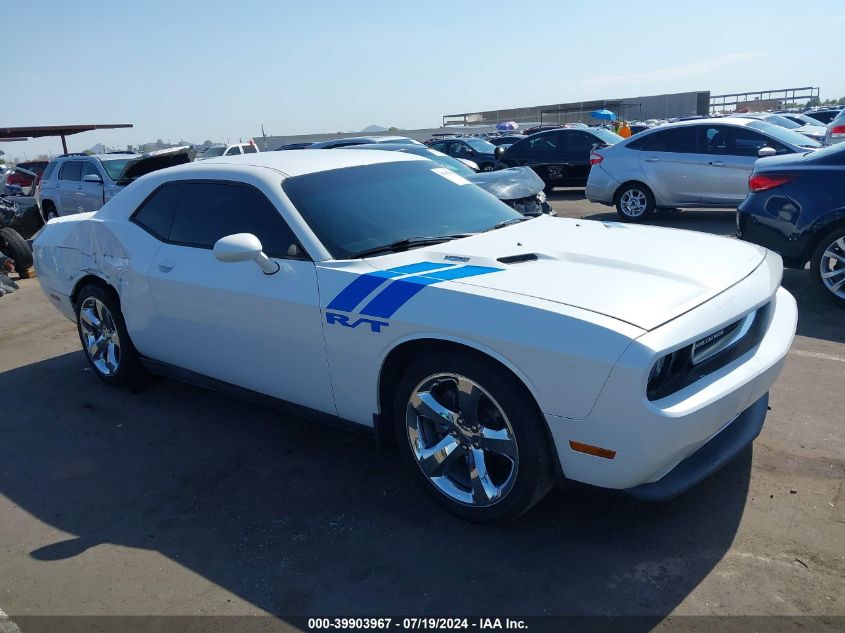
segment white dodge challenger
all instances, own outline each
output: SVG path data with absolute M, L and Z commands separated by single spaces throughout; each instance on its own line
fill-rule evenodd
M 158 171 L 138 179 L 98 211 L 51 220 L 33 244 L 38 277 L 48 299 L 78 326 L 82 347 L 95 373 L 109 385 L 130 385 L 151 371 L 252 397 L 312 418 L 367 426 L 379 439 L 392 438 L 427 488 L 453 513 L 478 522 L 504 521 L 525 512 L 559 480 L 570 479 L 658 500 L 679 494 L 726 463 L 759 434 L 767 412 L 768 392 L 779 374 L 795 332 L 797 315 L 795 299 L 781 287 L 782 264 L 779 256 L 750 244 L 694 232 L 548 217 L 528 219 L 454 173 L 420 157 L 398 152 L 328 150 L 266 153 L 210 160 Z

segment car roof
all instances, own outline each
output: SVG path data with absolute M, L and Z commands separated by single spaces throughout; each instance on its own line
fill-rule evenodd
M 662 125 L 652 129 L 659 130 L 666 129 L 672 127 L 686 126 L 717 125 L 724 124 L 742 126 L 747 126 L 753 121 L 758 120 L 756 117 L 748 118 L 737 117 L 714 117 L 679 121 Z
M 223 165 L 233 167 L 260 167 L 272 169 L 290 177 L 330 170 L 364 165 L 425 159 L 416 155 L 402 152 L 377 152 L 365 150 L 343 149 L 339 148 L 316 151 L 286 152 L 265 152 L 243 155 L 211 158 L 197 163 L 191 163 L 171 168 L 171 173 L 178 173 L 182 174 L 214 165 Z

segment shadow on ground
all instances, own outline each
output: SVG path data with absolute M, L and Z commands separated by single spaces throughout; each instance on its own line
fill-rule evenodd
M 742 515 L 749 482 L 751 451 L 682 497 L 663 504 L 644 504 L 614 493 L 585 488 L 553 492 L 527 515 L 506 527 L 480 527 L 452 518 L 431 500 L 392 453 L 379 454 L 369 439 L 290 417 L 262 407 L 165 379 L 140 394 L 106 388 L 87 370 L 81 353 L 72 353 L 0 374 L 7 412 L 0 420 L 0 491 L 38 519 L 76 536 L 30 552 L 33 558 L 51 566 L 103 543 L 156 550 L 268 612 L 287 615 L 328 614 L 639 614 L 653 616 L 638 623 L 646 631 L 677 606 L 727 552 Z

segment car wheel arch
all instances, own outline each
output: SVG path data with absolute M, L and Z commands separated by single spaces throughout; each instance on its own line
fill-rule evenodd
M 116 289 L 103 278 L 97 275 L 91 274 L 87 274 L 80 278 L 75 284 L 70 296 L 71 304 L 75 307 L 80 293 L 83 288 L 89 285 L 95 285 L 100 287 L 111 294 L 117 302 L 117 305 L 120 306 L 120 296 Z
M 822 223 L 818 223 L 813 229 L 813 238 L 809 239 L 801 258 L 801 267 L 811 260 L 813 253 L 818 246 L 821 240 L 832 230 L 841 228 L 845 231 L 845 208 L 831 214 L 835 217 Z
M 454 353 L 467 354 L 497 364 L 507 371 L 537 406 L 538 411 L 542 414 L 536 393 L 523 373 L 509 361 L 489 348 L 476 343 L 459 339 L 429 336 L 418 336 L 399 340 L 385 355 L 378 375 L 377 392 L 379 409 L 378 418 L 385 423 L 381 429 L 375 429 L 380 436 L 383 431 L 388 433 L 393 413 L 393 394 L 405 368 L 421 355 L 447 351 Z
M 652 188 L 643 181 L 635 179 L 631 179 L 621 183 L 614 192 L 612 202 L 615 206 L 618 202 L 621 194 L 627 186 L 637 185 L 642 187 L 650 192 L 653 198 L 656 200 L 655 194 Z

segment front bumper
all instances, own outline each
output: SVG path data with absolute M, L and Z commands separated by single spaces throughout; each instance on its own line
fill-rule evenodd
M 764 398 L 779 375 L 795 333 L 797 310 L 794 298 L 782 287 L 772 297 L 766 271 L 758 271 L 718 297 L 637 339 L 616 363 L 593 409 L 585 419 L 577 420 L 546 414 L 546 418 L 557 450 L 562 472 L 566 478 L 598 486 L 621 490 L 635 488 L 670 477 L 653 491 L 664 488 L 676 494 L 713 471 L 698 464 L 693 470 L 689 464 L 673 474 L 676 468 L 738 420 L 746 420 L 746 411 L 758 412 L 758 402 Z M 651 402 L 645 396 L 645 367 L 651 367 L 654 351 L 673 347 L 723 324 L 726 312 L 736 316 L 770 302 L 768 322 L 758 344 L 729 363 L 674 393 Z M 614 457 L 609 459 L 573 450 L 570 441 L 615 451 Z M 727 450 L 717 462 L 724 463 L 735 453 Z
M 623 491 L 641 500 L 656 501 L 669 499 L 680 494 L 714 473 L 733 459 L 757 437 L 761 431 L 767 414 L 769 397 L 767 392 L 697 451 L 682 461 L 669 472 L 656 482 L 641 484 Z

